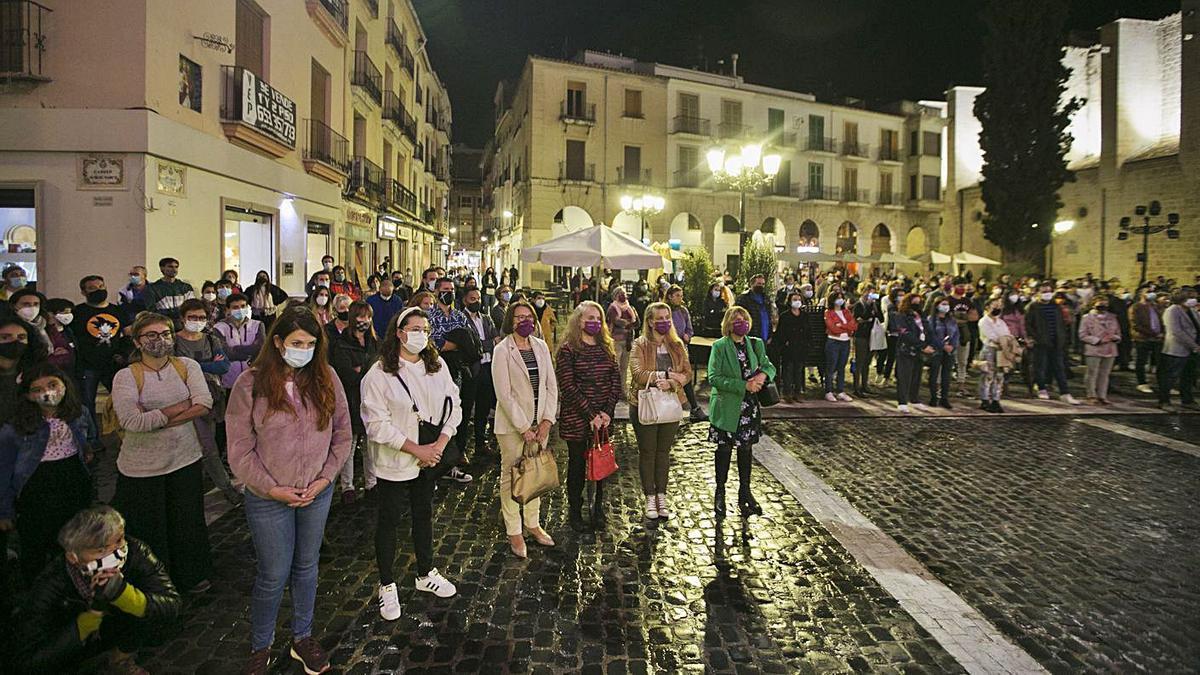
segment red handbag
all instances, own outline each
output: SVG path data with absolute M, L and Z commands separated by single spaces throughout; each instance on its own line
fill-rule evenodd
M 586 452 L 586 479 L 590 481 L 597 481 L 602 480 L 613 474 L 618 468 L 612 443 L 606 427 L 602 437 L 599 429 L 594 432 L 594 440 Z

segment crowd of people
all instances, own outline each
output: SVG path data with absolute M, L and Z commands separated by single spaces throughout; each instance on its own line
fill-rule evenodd
M 714 277 L 701 303 L 687 303 L 680 277 L 663 274 L 651 285 L 577 276 L 557 294 L 520 287 L 518 270 L 425 269 L 420 276 L 381 268 L 362 288 L 328 255 L 300 298 L 290 297 L 261 270 L 246 289 L 233 269 L 196 289 L 181 278 L 178 260 L 163 258 L 155 282 L 137 265 L 113 298 L 103 277 L 87 274 L 78 283 L 81 302 L 45 296 L 28 284 L 21 268 L 4 269 L 0 309 L 0 551 L 16 531 L 21 582 L 29 592 L 17 608 L 16 668 L 60 670 L 101 653 L 113 672 L 142 672 L 132 656 L 152 625 L 178 616 L 183 596 L 208 592 L 213 565 L 204 512 L 205 477 L 231 504 L 243 506 L 258 564 L 250 601 L 251 649 L 245 673 L 268 672 L 276 622 L 286 588 L 291 593 L 291 657 L 313 674 L 328 668 L 328 656 L 312 633 L 320 551 L 331 506 L 370 497 L 377 514 L 374 536 L 380 616 L 389 621 L 401 615 L 395 567 L 400 524 L 408 513 L 416 590 L 449 599 L 458 591 L 434 560 L 434 490 L 474 480 L 466 469 L 493 458 L 501 467 L 497 511 L 513 556 L 528 558 L 527 537 L 542 548 L 556 545 L 542 525 L 540 500 L 514 498 L 512 480 L 531 448 L 546 448 L 553 429 L 567 447 L 567 521 L 580 534 L 606 526 L 606 482 L 588 461 L 607 442 L 620 402 L 626 402 L 638 447 L 638 471 L 648 520 L 669 519 L 671 451 L 682 422 L 707 420 L 714 450 L 714 515 L 726 516 L 725 483 L 736 456 L 741 515 L 763 513 L 750 490 L 752 448 L 762 435 L 762 406 L 813 394 L 834 405 L 876 395 L 893 383 L 899 412 L 927 411 L 967 396 L 968 373 L 977 371 L 979 408 L 996 414 L 1018 379 L 1038 399 L 1049 399 L 1051 385 L 1074 406 L 1067 373 L 1082 360 L 1087 403 L 1107 406 L 1111 370 L 1133 368 L 1140 392 L 1154 393 L 1166 410 L 1177 390 L 1184 408 L 1197 409 L 1193 394 L 1200 352 L 1196 288 L 1160 278 L 1130 289 L 1115 280 L 975 279 L 970 275 L 854 274 L 842 269 L 753 276 L 738 295 L 729 274 Z M 113 504 L 96 506 L 90 470 L 105 449 L 105 426 L 120 436 Z M 701 365 L 710 389 L 707 413 L 696 395 Z M 692 349 L 696 336 L 711 338 L 706 359 Z

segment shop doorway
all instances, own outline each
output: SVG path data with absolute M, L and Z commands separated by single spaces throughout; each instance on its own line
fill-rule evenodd
M 0 188 L 0 258 L 0 270 L 16 265 L 24 268 L 27 281 L 34 282 L 38 281 L 36 258 L 38 228 L 36 214 L 34 189 L 30 188 Z
M 238 272 L 238 279 L 253 279 L 261 269 L 267 271 L 273 282 L 278 283 L 275 261 L 276 252 L 273 215 L 226 205 L 223 236 L 223 269 L 232 269 Z
M 331 253 L 330 240 L 330 225 L 323 223 L 309 221 L 307 225 L 306 246 L 306 279 L 311 279 L 316 272 L 323 269 L 321 258 Z

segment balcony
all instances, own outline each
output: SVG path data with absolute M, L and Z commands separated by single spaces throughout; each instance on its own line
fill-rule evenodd
M 594 125 L 596 121 L 595 108 L 595 104 L 577 103 L 571 99 L 567 99 L 562 102 L 561 107 L 560 120 L 569 123 Z
M 396 53 L 402 60 L 405 47 L 405 42 L 403 33 L 393 19 L 388 19 L 386 35 L 385 40 L 387 45 L 391 47 Z
M 805 150 L 812 152 L 819 152 L 823 153 L 836 154 L 837 148 L 835 139 L 831 137 L 821 137 L 809 136 L 806 140 Z
M 559 162 L 559 182 L 595 182 L 595 164 L 570 164 L 566 162 Z
M 424 207 L 423 220 L 427 225 L 434 226 L 437 219 L 437 209 L 432 207 Z
M 899 150 L 894 147 L 880 147 L 878 160 L 882 162 L 894 162 L 898 163 L 902 162 L 901 156 Z
M 349 141 L 320 120 L 307 119 L 305 123 L 305 142 L 303 150 L 303 163 L 307 172 L 332 183 L 339 184 L 344 180 L 349 169 Z
M 800 193 L 800 186 L 797 184 L 782 184 L 772 181 L 759 189 L 758 197 L 797 197 Z
M 401 129 L 404 135 L 415 145 L 417 144 L 417 126 L 415 118 L 406 110 L 402 109 L 403 113 L 403 118 L 401 124 Z
M 870 190 L 866 189 L 846 188 L 842 188 L 839 201 L 846 203 L 857 203 L 870 204 Z
M 383 201 L 385 196 L 385 176 L 382 168 L 363 156 L 352 156 L 350 164 L 350 171 L 345 193 L 346 197 L 357 200 L 366 205 L 377 208 Z
M 903 197 L 901 193 L 881 192 L 878 194 L 876 203 L 881 206 L 892 206 L 899 207 L 904 205 Z
M 718 137 L 722 139 L 735 139 L 747 136 L 750 132 L 750 128 L 746 125 L 738 123 L 722 122 L 718 126 Z
M 401 101 L 396 93 L 389 91 L 383 94 L 383 109 L 382 116 L 384 121 L 392 123 L 398 131 L 403 128 L 404 117 L 406 112 Z
M 846 159 L 867 159 L 870 155 L 870 145 L 847 140 L 842 143 L 840 149 L 840 154 Z
M 709 119 L 697 117 L 685 116 L 680 115 L 673 118 L 672 129 L 672 133 L 680 133 L 704 136 L 709 136 L 711 124 Z
M 414 75 L 415 59 L 413 54 L 406 44 L 403 44 L 400 56 L 402 69 L 411 77 Z
M 231 142 L 275 158 L 283 157 L 296 147 L 296 107 L 293 101 L 245 68 L 234 66 L 221 66 L 220 73 L 222 83 L 220 117 L 224 133 Z M 248 93 L 252 98 L 246 99 Z
M 413 217 L 419 217 L 416 201 L 416 194 L 395 179 L 388 180 L 386 202 L 387 206 L 393 210 L 404 213 Z
M 322 32 L 333 42 L 336 47 L 342 48 L 347 44 L 348 36 L 348 0 L 306 0 L 306 10 Z
M 796 147 L 798 137 L 795 132 L 786 132 L 778 130 L 770 133 L 770 144 L 775 147 L 782 148 L 792 148 Z
M 623 167 L 617 167 L 617 182 L 621 185 L 627 185 L 648 186 L 652 185 L 652 174 L 650 169 L 634 168 L 627 170 Z
M 365 51 L 354 51 L 354 62 L 351 80 L 352 85 L 358 87 L 377 105 L 382 105 L 382 77 L 380 72 L 375 66 Z
M 46 47 L 46 36 L 42 22 L 50 20 L 48 16 L 53 10 L 30 0 L 6 0 L 0 3 L 0 81 L 17 81 L 35 85 L 51 80 L 43 71 L 43 57 Z
M 688 170 L 678 170 L 674 172 L 672 187 L 681 187 L 696 188 L 700 187 L 701 179 L 700 172 L 694 169 Z
M 815 185 L 802 186 L 804 187 L 797 186 L 798 198 L 803 201 L 840 201 L 840 190 L 834 187 Z

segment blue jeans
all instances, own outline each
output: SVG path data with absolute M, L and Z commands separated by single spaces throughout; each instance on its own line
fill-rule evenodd
M 825 393 L 844 393 L 845 369 L 848 361 L 851 348 L 851 341 L 836 340 L 827 338 L 825 349 L 825 362 L 827 373 L 825 380 Z
M 247 490 L 245 494 L 245 510 L 257 558 L 257 572 L 253 588 L 251 607 L 251 645 L 254 652 L 273 645 L 276 619 L 286 585 L 291 587 L 293 611 L 291 623 L 293 642 L 311 636 L 318 575 L 318 561 L 325 526 L 334 490 L 330 485 L 310 505 L 296 509 L 276 500 L 261 498 Z

